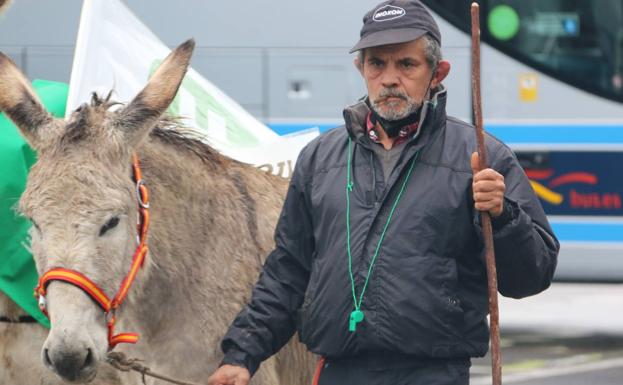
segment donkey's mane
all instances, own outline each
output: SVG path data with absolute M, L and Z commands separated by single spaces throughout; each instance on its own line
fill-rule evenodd
M 199 132 L 187 127 L 182 124 L 182 118 L 164 114 L 159 120 L 150 133 L 150 137 L 157 139 L 164 143 L 172 146 L 181 151 L 189 152 L 195 155 L 207 165 L 221 165 L 232 160 L 222 155 L 209 145 L 201 140 L 202 136 Z M 88 117 L 91 112 L 96 111 L 104 112 L 115 106 L 122 105 L 122 103 L 111 100 L 112 90 L 107 96 L 102 97 L 95 93 L 92 94 L 91 103 L 83 105 L 76 111 L 79 115 L 75 123 L 68 126 L 63 139 L 70 142 L 79 140 L 86 135 L 86 124 L 79 124 Z
M 186 151 L 192 153 L 201 159 L 206 165 L 213 165 L 222 164 L 229 161 L 233 161 L 220 154 L 210 146 L 199 139 L 199 134 L 187 128 L 182 128 L 179 124 L 179 118 L 164 116 L 150 133 L 150 137 L 158 139 L 167 144 L 171 145 L 177 149 L 182 151 Z

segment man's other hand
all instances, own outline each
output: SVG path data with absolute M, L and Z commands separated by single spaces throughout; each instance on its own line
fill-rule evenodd
M 247 385 L 250 379 L 250 375 L 249 371 L 245 368 L 239 366 L 229 365 L 223 365 L 216 370 L 208 380 L 208 385 Z
M 474 174 L 472 188 L 476 211 L 488 211 L 492 217 L 498 217 L 503 211 L 504 197 L 505 189 L 504 176 L 492 169 L 488 168 L 481 171 L 479 169 L 479 160 L 478 153 L 474 152 L 471 157 L 471 167 Z

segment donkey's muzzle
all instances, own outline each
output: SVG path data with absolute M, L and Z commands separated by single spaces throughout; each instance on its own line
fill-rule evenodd
M 92 381 L 97 372 L 97 363 L 92 349 L 88 348 L 71 350 L 65 349 L 51 349 L 45 346 L 42 353 L 44 364 L 51 370 L 61 377 L 66 381 L 78 383 L 86 383 Z

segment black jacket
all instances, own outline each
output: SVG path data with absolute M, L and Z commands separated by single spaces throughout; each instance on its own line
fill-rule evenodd
M 250 302 L 237 317 L 223 340 L 224 363 L 244 365 L 253 373 L 261 361 L 278 351 L 298 329 L 300 339 L 312 352 L 329 357 L 355 356 L 362 354 L 401 354 L 427 358 L 453 358 L 485 355 L 488 345 L 487 315 L 488 311 L 487 283 L 481 231 L 471 192 L 472 174 L 469 157 L 476 149 L 474 127 L 445 115 L 446 93 L 442 90 L 425 106 L 417 136 L 409 141 L 385 187 L 380 163 L 371 149 L 374 145 L 365 134 L 365 118 L 369 110 L 363 101 L 344 110 L 345 125 L 321 135 L 305 147 L 299 156 L 275 234 L 276 248 L 268 257 Z M 504 214 L 494 220 L 494 238 L 499 290 L 502 295 L 518 298 L 539 293 L 549 286 L 555 269 L 559 245 L 527 178 L 512 151 L 496 139 L 488 135 L 486 145 L 491 166 L 505 177 L 506 190 Z M 361 291 L 372 256 L 410 162 L 419 151 L 419 158 L 389 226 L 361 305 L 365 316 L 354 334 L 348 331 L 349 314 L 354 308 L 348 269 L 346 229 L 346 181 L 348 136 L 354 141 L 353 170 L 354 188 L 351 194 L 351 243 L 357 294 Z

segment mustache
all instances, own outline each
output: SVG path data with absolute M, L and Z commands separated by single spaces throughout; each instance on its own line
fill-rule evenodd
M 378 96 L 379 99 L 384 99 L 392 97 L 399 98 L 403 99 L 403 100 L 407 101 L 409 100 L 409 96 L 405 93 L 399 90 L 386 88 L 382 90 Z

